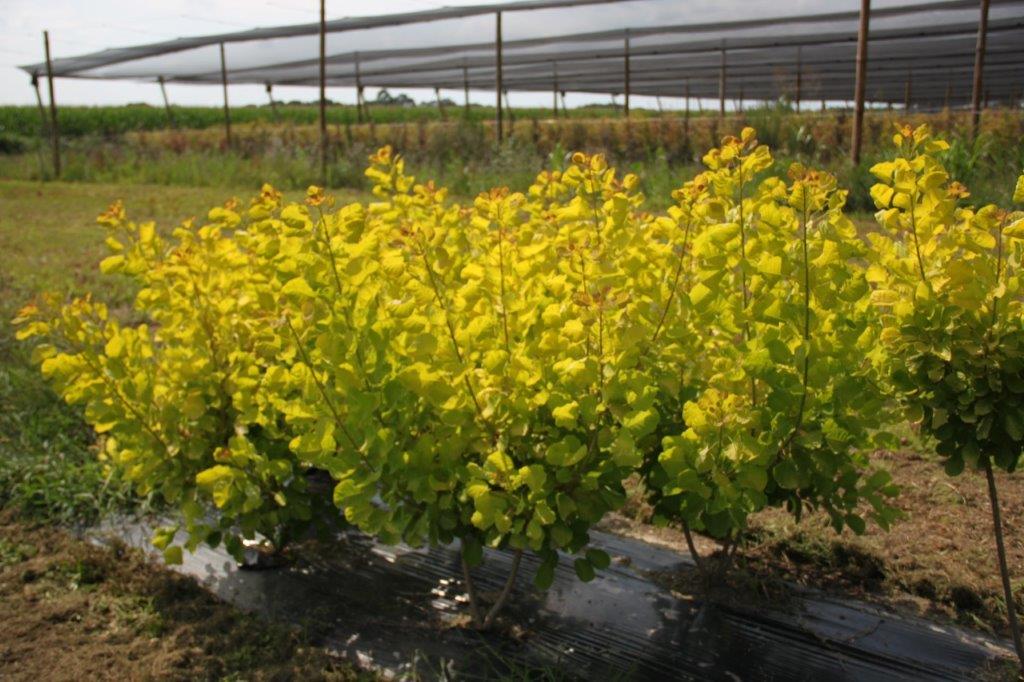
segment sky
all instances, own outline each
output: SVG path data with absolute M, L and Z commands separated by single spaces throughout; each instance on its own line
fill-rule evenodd
M 1 0 L 4 10 L 0 15 L 0 104 L 35 105 L 35 96 L 28 76 L 16 66 L 43 61 L 43 29 L 50 30 L 51 57 L 58 58 L 93 52 L 107 48 L 162 41 L 173 38 L 243 30 L 249 28 L 319 21 L 319 0 Z M 58 78 L 55 83 L 57 105 L 111 105 L 141 102 L 163 106 L 158 84 Z M 480 0 L 327 0 L 327 19 L 425 10 L 444 5 L 479 4 Z M 204 85 L 167 84 L 168 95 L 174 105 L 221 105 L 221 88 Z M 261 85 L 231 85 L 230 96 L 232 105 L 265 104 L 267 94 Z M 318 97 L 316 88 L 274 86 L 274 99 L 313 101 Z M 512 106 L 550 106 L 550 93 L 510 93 Z M 570 107 L 595 102 L 608 102 L 609 97 L 569 93 L 566 100 Z M 327 97 L 336 102 L 355 102 L 354 88 L 328 88 Z M 493 93 L 471 92 L 471 102 L 493 104 Z M 404 90 L 419 101 L 433 100 L 433 90 Z M 634 106 L 658 106 L 651 98 L 635 97 Z M 441 93 L 461 103 L 463 96 L 461 90 Z M 370 99 L 376 96 L 376 90 L 368 87 L 365 95 Z M 681 106 L 665 100 L 665 109 Z M 46 102 L 45 83 L 41 83 Z

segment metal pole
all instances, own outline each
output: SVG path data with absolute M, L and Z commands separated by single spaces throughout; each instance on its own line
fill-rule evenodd
M 224 42 L 219 44 L 221 66 L 223 95 L 224 103 L 225 130 L 226 134 L 226 144 L 230 147 L 232 143 L 231 132 L 231 126 L 228 93 L 228 81 L 226 65 L 225 51 Z
M 170 105 L 165 86 L 165 82 L 163 76 L 159 76 L 158 80 L 169 123 L 172 127 L 176 128 L 176 122 Z
M 501 11 L 496 11 L 496 37 L 495 41 L 496 53 L 496 79 L 495 83 L 496 91 L 496 140 L 499 145 L 503 138 L 503 121 L 502 98 L 503 86 L 502 82 L 503 78 L 502 69 L 503 65 L 502 48 L 502 15 Z
M 48 83 L 48 88 L 50 104 L 51 124 L 50 128 L 52 143 L 53 164 L 56 179 L 61 176 L 61 164 L 59 144 L 59 129 L 57 115 L 57 111 L 54 94 L 54 82 L 49 40 L 48 31 L 44 31 L 44 44 Z
M 864 111 L 864 100 L 866 84 L 867 50 L 870 10 L 870 0 L 861 0 L 861 6 L 856 57 L 855 104 L 851 152 L 851 160 L 856 166 L 860 161 L 861 153 Z
M 802 89 L 802 55 L 801 46 L 797 46 L 796 67 L 796 76 L 795 99 L 795 111 L 798 115 L 800 112 Z
M 719 83 L 719 115 L 720 119 L 724 119 L 725 115 L 726 69 L 726 52 L 724 40 L 721 49 L 721 59 Z
M 630 81 L 631 77 L 630 60 L 630 43 L 629 30 L 625 30 L 624 47 L 624 113 L 627 119 L 630 115 Z
M 469 92 L 468 69 L 465 64 L 463 67 L 464 95 L 464 105 L 465 115 L 468 120 L 469 117 L 470 109 Z
M 326 111 L 326 0 L 320 0 L 319 62 L 319 112 L 321 184 L 327 186 L 328 141 Z
M 983 84 L 983 72 L 986 49 L 989 0 L 981 0 L 973 77 L 971 136 L 976 137 L 980 125 L 981 103 Z

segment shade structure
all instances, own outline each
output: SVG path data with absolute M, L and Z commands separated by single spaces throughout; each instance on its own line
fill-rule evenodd
M 691 97 L 767 100 L 796 94 L 798 72 L 802 99 L 849 100 L 853 95 L 859 1 L 753 0 L 727 2 L 712 0 L 539 0 L 501 4 L 452 7 L 393 15 L 339 19 L 326 22 L 326 85 L 401 88 L 493 89 L 498 76 L 495 52 L 495 13 L 503 13 L 502 88 L 513 91 L 567 91 L 617 94 L 628 90 L 635 95 Z M 63 77 L 220 84 L 221 78 L 220 48 L 223 44 L 230 82 L 284 85 L 319 85 L 319 22 L 197 37 L 108 50 L 53 61 L 54 76 Z M 979 15 L 979 0 L 876 0 L 872 8 L 866 99 L 875 102 L 903 102 L 909 89 L 915 104 L 969 104 Z M 1019 101 L 1024 83 L 1024 0 L 991 0 L 984 82 L 990 101 Z M 45 74 L 45 63 L 21 67 L 35 77 Z

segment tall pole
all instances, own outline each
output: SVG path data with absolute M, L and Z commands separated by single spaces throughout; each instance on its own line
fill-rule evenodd
M 363 123 L 364 112 L 363 99 L 363 88 L 361 80 L 361 74 L 359 53 L 355 51 L 354 56 L 355 75 L 356 85 L 356 97 L 357 119 L 357 123 Z
M 630 41 L 629 30 L 625 30 L 624 47 L 624 113 L 627 119 L 630 115 L 630 81 L 631 77 L 630 60 Z
M 45 161 L 42 145 L 42 141 L 48 136 L 48 126 L 45 108 L 42 99 L 37 75 L 33 74 L 31 77 L 31 83 L 35 93 L 40 119 L 40 140 L 41 144 L 37 148 L 40 167 L 40 177 L 44 178 L 46 174 Z
M 446 113 L 442 101 L 440 94 L 440 88 L 435 86 L 435 96 L 438 109 L 440 117 L 442 121 L 446 120 Z
M 971 132 L 972 138 L 977 136 L 980 123 L 982 90 L 983 86 L 983 72 L 986 49 L 989 0 L 980 0 L 980 13 L 975 54 L 975 60 L 973 76 L 972 107 L 972 115 Z
M 557 60 L 553 64 L 553 88 L 552 92 L 553 96 L 553 117 L 557 119 L 559 115 L 558 106 L 558 79 Z
M 795 104 L 795 111 L 798 115 L 800 112 L 802 89 L 802 57 L 801 46 L 797 46 L 796 65 Z
M 265 86 L 267 95 L 274 117 L 275 121 L 280 121 L 280 116 L 277 108 L 277 104 L 273 97 L 272 84 L 268 82 Z
M 319 112 L 321 184 L 326 186 L 327 182 L 328 143 L 326 111 L 326 0 L 320 0 L 319 62 Z
M 724 119 L 725 115 L 726 69 L 726 52 L 724 40 L 720 51 L 721 53 L 720 67 L 719 84 L 719 115 L 720 119 Z
M 690 80 L 687 76 L 685 83 L 685 98 L 684 121 L 684 134 L 687 141 L 689 140 L 690 109 Z
M 495 42 L 496 52 L 496 79 L 495 83 L 496 105 L 496 140 L 499 146 L 503 138 L 503 113 L 502 106 L 503 78 L 502 69 L 503 65 L 502 48 L 502 15 L 501 11 L 496 11 L 496 38 Z
M 864 101 L 866 85 L 867 50 L 870 10 L 870 0 L 861 0 L 861 6 L 856 57 L 855 104 L 851 152 L 851 160 L 854 165 L 859 164 L 861 155 L 864 109 Z
M 169 123 L 171 126 L 176 128 L 176 122 L 169 101 L 166 90 L 164 77 L 159 75 L 158 80 Z
M 224 44 L 222 41 L 219 46 L 221 66 L 225 124 L 226 143 L 229 148 L 232 144 L 230 115 L 228 93 L 228 81 L 226 65 L 225 50 Z
M 59 131 L 56 106 L 54 94 L 54 82 L 49 40 L 48 31 L 44 31 L 44 45 L 47 71 L 50 112 L 51 119 L 50 126 L 52 145 L 53 162 L 55 177 L 59 178 L 61 174 L 61 164 L 59 144 Z
M 469 89 L 468 72 L 468 68 L 464 63 L 463 70 L 464 98 L 464 104 L 465 116 L 468 120 L 470 112 Z

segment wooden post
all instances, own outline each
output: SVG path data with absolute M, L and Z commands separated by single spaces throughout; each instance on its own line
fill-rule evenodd
M 40 179 L 45 178 L 46 172 L 43 145 L 45 139 L 48 135 L 48 125 L 45 108 L 42 99 L 37 75 L 33 74 L 31 77 L 31 83 L 35 93 L 40 119 L 40 144 L 37 148 L 40 171 Z
M 272 90 L 272 84 L 268 82 L 265 86 L 268 98 L 274 117 L 275 121 L 280 121 L 280 116 L 279 112 L 277 108 L 277 104 L 273 97 Z
M 684 136 L 687 141 L 689 141 L 690 116 L 690 79 L 686 77 L 685 86 L 685 98 L 684 121 Z
M 61 163 L 59 143 L 59 129 L 57 115 L 57 111 L 54 94 L 54 83 L 48 31 L 44 31 L 44 44 L 47 72 L 51 122 L 50 127 L 52 147 L 53 162 L 55 177 L 59 178 L 61 174 Z
M 496 12 L 496 37 L 495 41 L 496 55 L 496 73 L 495 77 L 496 111 L 496 140 L 499 146 L 503 138 L 503 115 L 502 106 L 503 78 L 502 69 L 503 65 L 502 50 L 502 14 L 500 10 Z
M 861 156 L 864 110 L 864 101 L 866 85 L 867 50 L 869 28 L 870 0 L 861 0 L 861 5 L 856 58 L 855 95 L 855 101 L 851 153 L 851 160 L 854 165 L 859 164 Z
M 356 87 L 356 97 L 357 119 L 357 123 L 363 123 L 364 117 L 363 92 L 363 88 L 361 80 L 359 53 L 355 51 L 354 56 L 354 60 Z
M 953 119 L 951 103 L 952 86 L 950 82 L 947 82 L 945 93 L 944 109 L 946 116 L 946 132 L 951 132 L 953 125 Z
M 225 138 L 227 146 L 230 147 L 232 143 L 231 132 L 231 126 L 228 93 L 228 81 L 226 65 L 225 50 L 223 42 L 219 44 L 222 78 L 222 83 L 224 106 L 225 128 Z
M 797 46 L 796 65 L 796 77 L 794 102 L 795 106 L 795 111 L 798 115 L 800 112 L 802 89 L 802 50 L 801 46 Z
M 163 76 L 159 76 L 158 80 L 165 108 L 170 126 L 176 128 L 176 122 L 170 105 L 165 86 L 165 81 Z
M 464 94 L 464 108 L 465 118 L 468 119 L 470 114 L 469 85 L 468 76 L 468 67 L 464 64 L 463 68 Z
M 320 140 L 320 163 L 321 169 L 320 178 L 322 187 L 327 185 L 328 141 L 326 111 L 326 13 L 325 8 L 326 0 L 320 0 L 319 62 L 319 118 Z
M 983 90 L 983 72 L 986 49 L 989 0 L 980 0 L 980 10 L 973 76 L 971 133 L 973 139 L 977 135 L 980 123 L 982 90 Z M 1007 604 L 1008 608 L 1013 606 Z
M 556 120 L 559 116 L 558 105 L 558 81 L 557 60 L 553 64 L 553 116 Z
M 446 113 L 444 109 L 440 94 L 440 90 L 439 87 L 434 87 L 437 106 L 439 111 L 440 117 L 442 121 L 446 120 Z
M 726 70 L 726 51 L 723 39 L 721 50 L 721 59 L 719 81 L 719 118 L 724 120 L 725 114 Z
M 630 115 L 630 81 L 631 77 L 630 60 L 630 41 L 629 30 L 626 28 L 624 42 L 624 114 L 627 119 Z

